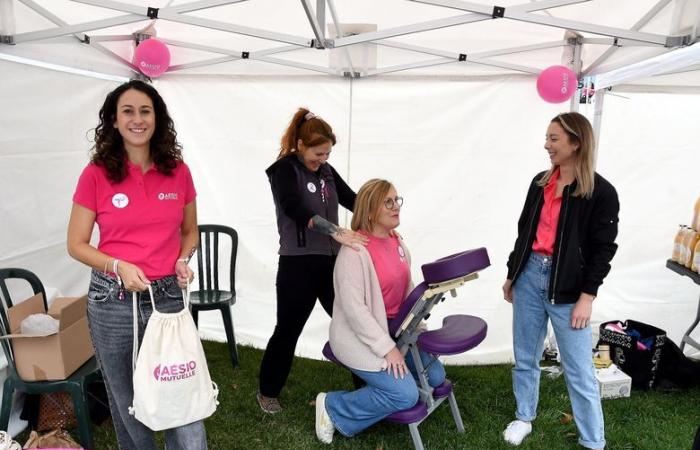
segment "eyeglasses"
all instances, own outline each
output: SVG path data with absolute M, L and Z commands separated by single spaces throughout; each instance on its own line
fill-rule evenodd
M 396 207 L 401 207 L 403 203 L 403 197 L 398 196 L 393 199 L 391 198 L 386 199 L 383 204 L 387 209 L 392 210 Z

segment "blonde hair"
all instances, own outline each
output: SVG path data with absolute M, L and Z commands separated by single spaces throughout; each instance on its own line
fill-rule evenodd
M 297 145 L 299 138 L 306 147 L 313 147 L 330 142 L 333 147 L 336 143 L 336 137 L 333 132 L 331 127 L 326 121 L 310 112 L 307 108 L 299 108 L 292 118 L 285 131 L 281 139 L 280 146 L 280 151 L 277 158 L 278 160 L 290 154 L 298 152 Z
M 389 181 L 382 179 L 371 179 L 362 185 L 356 196 L 353 215 L 351 223 L 351 229 L 355 231 L 361 230 L 370 232 L 372 229 L 372 223 L 377 221 L 386 196 L 393 186 Z
M 587 118 L 581 114 L 576 112 L 562 113 L 553 118 L 550 123 L 558 123 L 564 130 L 567 135 L 570 142 L 574 144 L 578 144 L 575 161 L 575 178 L 578 183 L 573 195 L 588 198 L 592 196 L 594 188 L 595 166 L 595 139 L 592 127 Z M 537 183 L 540 186 L 545 186 L 549 181 L 557 166 L 552 166 Z

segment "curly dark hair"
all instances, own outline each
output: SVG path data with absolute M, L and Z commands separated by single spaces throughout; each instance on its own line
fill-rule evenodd
M 108 94 L 102 107 L 99 112 L 99 123 L 95 129 L 95 143 L 91 160 L 96 165 L 105 167 L 108 178 L 112 183 L 121 182 L 127 176 L 125 161 L 125 150 L 122 136 L 115 127 L 118 100 L 123 93 L 131 89 L 142 92 L 150 98 L 153 104 L 156 123 L 155 129 L 150 141 L 150 156 L 157 170 L 165 175 L 171 175 L 178 161 L 182 161 L 182 147 L 177 141 L 177 136 L 172 119 L 168 113 L 165 102 L 155 88 L 141 80 L 132 80 L 119 86 Z

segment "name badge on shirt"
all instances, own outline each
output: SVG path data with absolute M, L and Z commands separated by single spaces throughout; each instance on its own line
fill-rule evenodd
M 126 194 L 122 193 L 118 193 L 113 195 L 112 200 L 112 204 L 117 208 L 125 208 L 129 203 L 129 199 Z

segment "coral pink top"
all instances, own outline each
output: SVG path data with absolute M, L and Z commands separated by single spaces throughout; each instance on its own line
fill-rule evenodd
M 556 186 L 560 173 L 558 167 L 553 173 L 548 183 L 544 188 L 544 203 L 541 212 L 534 242 L 533 241 L 532 251 L 552 256 L 556 240 L 556 236 L 562 201 L 562 197 L 556 197 Z
M 382 238 L 367 234 L 369 241 L 366 247 L 371 257 L 379 281 L 386 310 L 386 315 L 389 320 L 396 316 L 405 297 L 407 287 L 410 282 L 410 271 L 409 264 L 404 251 L 399 242 L 399 237 L 394 237 Z

